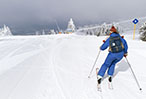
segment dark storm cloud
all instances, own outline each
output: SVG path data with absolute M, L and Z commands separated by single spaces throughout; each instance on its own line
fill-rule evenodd
M 13 24 L 17 25 L 24 24 L 51 24 L 56 23 L 53 21 L 57 20 L 60 24 L 64 22 L 66 22 L 72 17 L 78 25 L 79 24 L 98 23 L 103 21 L 108 22 L 115 21 L 137 17 L 146 16 L 145 10 L 146 10 L 145 4 L 146 2 L 145 0 L 0 0 L 0 24 Z

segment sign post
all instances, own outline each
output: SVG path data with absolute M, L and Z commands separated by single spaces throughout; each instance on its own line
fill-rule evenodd
M 133 21 L 134 25 L 134 30 L 133 37 L 133 41 L 135 38 L 135 34 L 136 28 L 136 24 L 139 22 L 138 19 L 134 19 Z

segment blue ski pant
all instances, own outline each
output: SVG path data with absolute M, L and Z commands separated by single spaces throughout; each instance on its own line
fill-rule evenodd
M 107 69 L 108 69 L 108 75 L 113 76 L 115 68 L 116 63 L 117 63 L 123 58 L 124 54 L 124 52 L 116 53 L 112 53 L 110 51 L 104 63 L 101 67 L 98 73 L 98 75 L 102 76 L 103 77 Z

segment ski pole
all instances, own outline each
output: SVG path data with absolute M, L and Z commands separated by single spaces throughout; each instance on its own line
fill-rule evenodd
M 139 90 L 143 90 L 142 89 L 139 84 L 137 79 L 131 66 L 127 58 L 125 57 L 126 60 L 130 68 L 134 78 L 136 82 L 139 89 Z
M 101 50 L 100 50 L 97 55 L 96 59 L 93 66 L 92 67 L 92 68 L 88 77 L 89 79 L 95 66 L 98 58 L 100 54 Z

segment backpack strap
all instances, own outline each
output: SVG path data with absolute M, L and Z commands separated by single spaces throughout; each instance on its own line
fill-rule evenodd
M 122 49 L 124 49 L 124 46 L 122 42 L 121 43 Z

